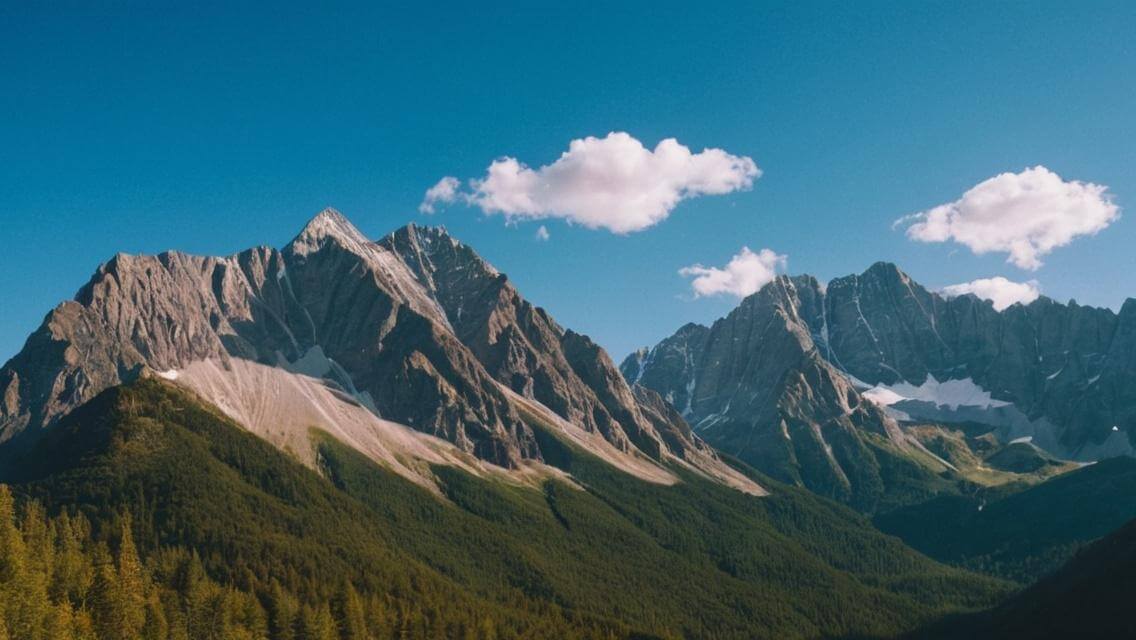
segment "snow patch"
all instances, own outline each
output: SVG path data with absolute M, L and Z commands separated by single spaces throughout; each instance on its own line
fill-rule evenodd
M 157 375 L 162 378 L 173 381 L 179 379 L 179 373 L 176 369 L 172 369 L 162 372 L 158 372 Z
M 925 381 L 917 386 L 905 381 L 890 385 L 879 384 L 861 393 L 867 398 L 879 406 L 890 406 L 902 401 L 914 401 L 929 402 L 937 406 L 956 410 L 961 406 L 969 407 L 992 408 L 1008 406 L 1012 403 L 993 399 L 990 392 L 975 383 L 972 378 L 952 379 L 940 382 L 932 375 L 928 375 Z

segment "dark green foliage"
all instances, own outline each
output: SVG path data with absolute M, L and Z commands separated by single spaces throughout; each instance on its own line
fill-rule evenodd
M 871 528 L 867 520 L 848 508 L 760 476 L 760 482 L 775 489 L 772 497 L 755 498 L 690 475 L 671 488 L 635 480 L 606 464 L 565 447 L 556 448 L 558 461 L 585 489 L 557 480 L 545 482 L 543 493 L 479 479 L 448 467 L 435 468 L 447 496 L 461 511 L 437 502 L 428 516 L 399 512 L 400 505 L 423 504 L 398 496 L 405 483 L 334 440 L 324 439 L 321 449 L 329 474 L 336 484 L 399 523 L 396 543 L 455 579 L 487 595 L 507 590 L 548 598 L 563 607 L 636 622 L 660 635 L 678 634 L 699 637 L 824 637 L 851 633 L 886 635 L 949 609 L 986 606 L 1006 591 L 1002 584 L 943 568 Z
M 568 620 L 556 608 L 536 600 L 498 605 L 469 595 L 467 590 L 388 544 L 389 531 L 400 526 L 371 510 L 297 462 L 181 392 L 155 381 L 144 381 L 109 390 L 68 417 L 19 469 L 7 468 L 16 491 L 26 499 L 39 499 L 53 511 L 69 510 L 91 521 L 94 540 L 116 540 L 124 510 L 132 512 L 136 544 L 156 575 L 187 601 L 189 638 L 219 637 L 225 623 L 218 603 L 228 588 L 255 595 L 266 604 L 265 624 L 279 636 L 305 640 L 305 633 L 324 633 L 324 610 L 348 580 L 380 614 L 371 615 L 388 630 L 378 637 L 443 638 L 453 629 L 493 628 L 499 637 L 563 637 L 570 628 L 573 636 L 605 637 L 624 628 L 616 622 Z M 404 482 L 407 491 L 400 496 L 411 514 L 440 504 L 437 498 Z M 196 559 L 191 571 L 166 557 L 190 552 Z
M 1026 442 L 1017 442 L 1008 444 L 985 459 L 988 465 L 997 469 L 1017 473 L 1031 473 L 1036 472 L 1046 467 L 1059 467 L 1065 463 L 1047 454 L 1042 450 Z
M 1131 615 L 1131 604 L 1136 598 L 1136 521 L 1132 521 L 1113 533 L 1085 547 L 1063 567 L 991 611 L 953 617 L 913 634 L 911 638 L 932 639 L 973 638 L 979 639 L 1021 638 L 1026 639 L 1115 639 L 1136 637 L 1136 617 Z
M 533 637 L 805 637 L 887 635 L 913 628 L 946 612 L 987 607 L 1007 592 L 1005 584 L 939 565 L 874 530 L 861 515 L 809 493 L 761 479 L 775 494 L 758 499 L 690 475 L 672 487 L 643 483 L 565 445 L 547 448 L 576 481 L 553 479 L 536 488 L 480 478 L 446 467 L 434 468 L 445 498 L 402 479 L 332 439 L 318 435 L 323 478 L 183 393 L 149 380 L 110 390 L 70 415 L 9 480 L 24 499 L 37 498 L 53 513 L 80 514 L 91 523 L 90 540 L 118 543 L 123 514 L 130 510 L 136 547 L 159 597 L 141 603 L 166 615 L 147 617 L 147 628 L 190 629 L 189 638 L 220 637 L 228 627 L 280 639 L 376 637 Z M 64 594 L 74 577 L 52 587 Z
M 947 495 L 915 506 L 899 509 L 875 518 L 875 523 L 881 530 L 900 537 L 909 545 L 938 560 L 1028 584 L 1061 566 L 1081 546 L 1114 530 L 1136 515 L 1136 459 L 1122 457 L 1102 461 L 1033 486 L 1018 486 L 979 490 L 969 495 Z

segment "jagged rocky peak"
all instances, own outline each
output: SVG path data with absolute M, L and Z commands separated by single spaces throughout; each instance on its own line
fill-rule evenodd
M 644 370 L 644 366 L 651 353 L 652 349 L 645 346 L 637 349 L 626 356 L 620 367 L 621 372 L 629 384 L 633 385 L 638 382 Z
M 687 325 L 655 347 L 644 357 L 624 362 L 624 375 L 635 374 L 639 384 L 669 400 L 708 442 L 774 476 L 869 509 L 878 499 L 883 479 L 879 474 L 881 449 L 869 445 L 870 438 L 891 442 L 896 449 L 908 445 L 893 421 L 859 395 L 843 375 L 821 357 L 799 309 L 806 305 L 818 306 L 820 288 L 813 279 L 780 277 L 741 301 L 736 309 L 709 327 Z
M 534 415 L 556 416 L 541 423 L 569 431 L 565 435 L 626 469 L 657 479 L 675 477 L 658 464 L 676 461 L 755 493 L 761 490 L 728 469 L 674 416 L 635 396 L 602 349 L 583 336 L 564 330 L 543 310 L 527 302 L 506 279 L 471 248 L 450 237 L 444 229 L 408 225 L 373 243 L 340 213 L 329 208 L 315 216 L 282 251 L 260 247 L 225 258 L 200 257 L 172 252 L 154 256 L 116 256 L 101 267 L 73 301 L 62 303 L 0 373 L 0 439 L 39 431 L 104 389 L 151 371 L 197 391 L 251 429 L 284 446 L 306 441 L 307 422 L 282 435 L 262 421 L 270 413 L 259 407 L 286 387 L 299 394 L 288 414 L 343 422 L 326 426 L 378 460 L 440 455 L 438 447 L 414 444 L 394 427 L 371 424 L 356 410 L 328 410 L 341 400 L 395 424 L 446 440 L 460 451 L 510 469 L 544 457 L 533 429 Z
M 273 274 L 283 266 L 281 255 L 273 249 L 256 248 L 225 258 L 200 257 L 174 252 L 151 256 L 117 255 L 99 267 L 73 300 L 64 302 L 51 311 L 20 352 L 0 370 L 0 380 L 9 380 L 6 405 L 0 413 L 0 439 L 9 439 L 25 429 L 43 427 L 106 388 L 135 377 L 144 366 L 159 371 L 175 369 L 196 360 L 234 356 L 255 360 L 269 358 L 279 350 L 295 352 L 290 328 L 281 322 L 291 304 Z
M 325 241 L 332 240 L 340 243 L 345 246 L 357 248 L 372 242 L 360 231 L 342 214 L 338 210 L 328 207 L 312 218 L 290 244 L 288 249 L 288 253 L 306 254 L 318 250 Z
M 378 244 L 399 257 L 439 305 L 460 336 L 464 337 L 468 332 L 462 328 L 470 323 L 471 315 L 477 316 L 478 306 L 493 306 L 495 297 L 510 296 L 513 288 L 507 284 L 507 277 L 501 274 L 470 247 L 450 236 L 444 227 L 427 227 L 409 224 L 382 238 Z
M 751 313 L 764 299 L 778 315 L 791 319 L 793 306 L 818 353 L 837 377 L 852 381 L 876 404 L 900 418 L 942 421 L 978 421 L 994 425 L 1003 439 L 1027 437 L 1057 456 L 1085 460 L 1134 451 L 1128 434 L 1136 434 L 1136 397 L 1125 391 L 1136 378 L 1136 346 L 1125 336 L 1123 316 L 1106 309 L 1061 304 L 1043 296 L 1027 305 L 1018 304 L 997 312 L 990 302 L 970 295 L 947 298 L 924 287 L 892 263 L 878 262 L 859 274 L 836 278 L 824 286 L 809 276 L 782 277 L 740 303 L 735 313 Z M 623 373 L 666 396 L 696 425 L 714 410 L 698 411 L 707 398 L 701 386 L 710 382 L 688 359 L 711 361 L 708 370 L 736 360 L 740 346 L 707 356 L 708 339 L 688 340 L 685 327 L 641 356 L 624 362 Z
M 439 303 L 458 336 L 496 380 L 514 392 L 547 405 L 561 417 L 602 436 L 620 451 L 635 448 L 660 461 L 667 455 L 683 456 L 675 438 L 668 442 L 659 431 L 671 428 L 654 423 L 641 411 L 636 398 L 605 351 L 585 336 L 560 327 L 546 311 L 527 302 L 505 277 L 469 247 L 453 239 L 444 229 L 407 225 L 384 238 L 380 243 L 399 254 Z M 699 446 L 687 439 L 685 446 Z

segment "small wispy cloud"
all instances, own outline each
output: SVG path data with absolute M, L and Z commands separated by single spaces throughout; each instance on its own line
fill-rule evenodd
M 420 212 L 427 214 L 432 214 L 436 212 L 437 205 L 442 204 L 447 204 L 455 202 L 459 196 L 460 182 L 457 178 L 446 176 L 441 179 L 433 186 L 426 191 L 424 199 L 418 208 Z
M 996 311 L 1001 311 L 1017 303 L 1028 304 L 1037 299 L 1040 295 L 1039 283 L 1035 280 L 1024 282 L 1017 282 L 1011 281 L 1004 277 L 999 276 L 991 278 L 977 279 L 970 282 L 951 285 L 944 287 L 939 291 L 946 297 L 950 298 L 972 293 L 979 298 L 991 301 Z
M 679 269 L 680 275 L 693 278 L 691 285 L 696 297 L 701 297 L 726 294 L 742 298 L 758 291 L 766 284 L 775 279 L 779 268 L 783 269 L 787 263 L 787 256 L 778 254 L 769 249 L 763 249 L 756 253 L 743 245 L 739 253 L 733 256 L 723 268 L 709 267 L 697 264 Z

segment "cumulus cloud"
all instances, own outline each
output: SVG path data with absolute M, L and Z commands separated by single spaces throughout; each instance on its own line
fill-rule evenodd
M 457 178 L 450 176 L 446 176 L 439 180 L 436 184 L 426 191 L 423 202 L 419 206 L 419 211 L 426 214 L 432 214 L 436 212 L 436 208 L 438 204 L 447 204 L 452 203 L 459 198 L 459 191 L 461 184 Z
M 967 294 L 973 294 L 982 299 L 992 301 L 995 310 L 1001 311 L 1016 303 L 1027 304 L 1037 299 L 1041 293 L 1036 279 L 1025 282 L 1015 282 L 1003 277 L 998 277 L 979 279 L 969 282 L 947 286 L 942 289 L 940 293 L 949 298 Z
M 502 214 L 509 220 L 561 218 L 594 229 L 602 228 L 621 234 L 640 231 L 663 221 L 681 201 L 704 195 L 720 195 L 750 188 L 761 172 L 750 157 L 732 155 L 721 149 L 711 148 L 695 153 L 673 138 L 664 139 L 651 150 L 626 132 L 611 132 L 605 138 L 589 137 L 571 141 L 568 149 L 554 163 L 534 169 L 509 156 L 491 162 L 484 177 L 469 181 L 469 189 L 459 193 L 456 179 L 448 178 L 445 188 L 432 196 L 431 192 L 444 186 L 440 183 L 428 191 L 422 205 L 424 211 L 432 211 L 436 203 L 449 203 L 459 199 L 489 214 Z
M 1041 165 L 1017 173 L 1004 173 L 982 182 L 969 190 L 958 200 L 897 220 L 895 226 L 907 225 L 906 234 L 911 239 L 924 242 L 954 241 L 971 249 L 974 253 L 1003 252 L 1008 254 L 1007 261 L 1023 269 L 1035 270 L 1042 265 L 1041 258 L 1056 248 L 1066 245 L 1079 236 L 1096 234 L 1119 218 L 1120 208 L 1114 204 L 1106 186 L 1077 181 L 1067 181 Z
M 540 241 L 548 241 L 550 238 L 550 233 L 544 225 L 540 225 L 535 234 L 535 238 Z
M 763 249 L 756 253 L 743 246 L 740 252 L 732 257 L 724 268 L 706 267 L 698 263 L 679 270 L 680 275 L 693 278 L 691 285 L 696 297 L 729 294 L 740 298 L 752 294 L 774 279 L 778 268 L 784 268 L 787 262 L 787 256 L 777 254 L 769 249 Z

